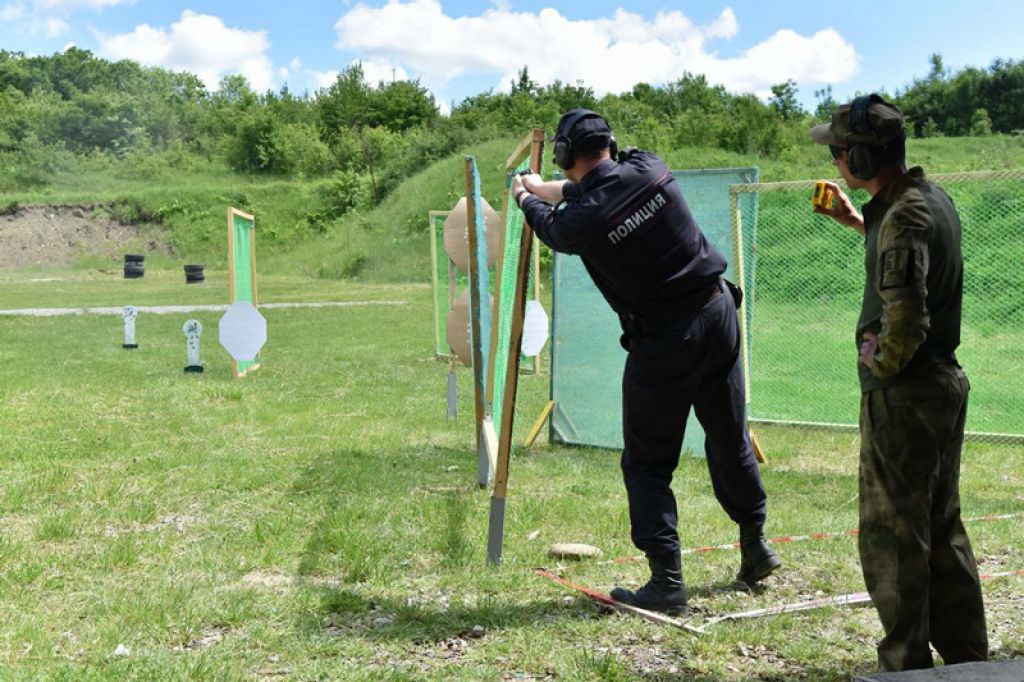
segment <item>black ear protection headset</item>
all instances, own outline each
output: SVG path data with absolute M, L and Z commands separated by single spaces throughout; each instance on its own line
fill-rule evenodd
M 600 118 L 604 120 L 599 114 L 590 110 L 581 109 L 560 126 L 554 141 L 554 161 L 562 170 L 568 170 L 574 165 L 573 150 L 571 135 L 573 127 L 581 121 L 587 118 Z M 610 153 L 613 160 L 618 158 L 618 149 L 615 137 L 611 133 L 609 143 Z
M 876 94 L 857 96 L 851 104 L 850 115 L 851 133 L 847 135 L 847 167 L 856 178 L 867 181 L 871 179 L 878 173 L 889 145 L 905 140 L 905 134 L 885 144 L 877 144 L 877 132 L 874 131 L 870 120 L 869 109 L 872 104 L 886 102 L 883 98 Z

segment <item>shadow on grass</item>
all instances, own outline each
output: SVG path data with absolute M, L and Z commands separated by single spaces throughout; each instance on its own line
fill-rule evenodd
M 474 595 L 458 595 L 458 587 L 429 587 L 425 597 L 422 589 L 410 588 L 410 595 L 397 595 L 391 585 L 441 570 L 430 583 L 466 584 L 479 557 L 470 518 L 483 493 L 474 483 L 445 473 L 443 464 L 466 455 L 460 452 L 437 448 L 412 456 L 369 453 L 361 451 L 337 451 L 318 454 L 293 482 L 291 494 L 305 498 L 302 506 L 310 506 L 310 498 L 322 511 L 306 541 L 296 568 L 295 587 L 312 597 L 311 610 L 299 621 L 300 630 L 315 631 L 333 627 L 373 640 L 432 641 L 471 635 L 474 625 L 488 630 L 514 628 L 546 622 L 569 610 L 556 599 L 515 603 L 504 592 L 510 576 L 480 568 L 483 586 L 473 588 Z
M 439 599 L 432 602 L 419 598 L 409 600 L 387 596 L 375 595 L 372 588 L 328 587 L 317 584 L 314 588 L 318 601 L 315 613 L 316 619 L 309 619 L 305 624 L 305 630 L 322 630 L 332 626 L 372 641 L 408 640 L 418 643 L 436 642 L 456 637 L 470 638 L 482 635 L 473 631 L 478 626 L 486 632 L 552 624 L 558 616 L 573 613 L 581 614 L 589 609 L 567 608 L 554 598 L 514 604 L 500 596 L 485 597 L 470 605 Z

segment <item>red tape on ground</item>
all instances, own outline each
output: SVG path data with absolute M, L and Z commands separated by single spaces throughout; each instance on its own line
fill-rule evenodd
M 867 592 L 859 592 L 815 599 L 712 617 L 699 627 L 690 625 L 676 618 L 616 602 L 608 595 L 570 581 L 551 572 L 541 569 L 535 569 L 534 574 L 581 593 L 592 599 L 605 605 L 630 612 L 657 624 L 668 624 L 695 634 L 704 634 L 706 628 L 719 622 L 783 614 L 832 606 L 847 606 L 872 602 Z M 979 575 L 980 579 L 987 580 L 1024 575 L 1024 569 Z
M 799 535 L 774 537 L 766 541 L 771 544 L 782 544 L 802 541 L 817 540 L 839 537 L 855 537 L 860 533 L 857 529 L 838 532 L 822 532 Z M 681 555 L 688 555 L 723 550 L 734 550 L 739 548 L 739 542 L 716 545 L 681 549 Z M 964 522 L 977 522 L 1003 520 L 1024 517 L 1024 513 L 990 515 L 964 518 Z M 627 563 L 642 561 L 646 557 L 640 556 L 631 556 L 612 559 L 600 563 L 604 564 Z

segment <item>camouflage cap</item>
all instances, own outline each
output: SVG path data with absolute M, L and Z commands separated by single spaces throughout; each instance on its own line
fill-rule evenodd
M 848 147 L 853 144 L 862 143 L 884 145 L 897 139 L 904 135 L 903 116 L 900 109 L 875 93 L 837 107 L 833 113 L 831 122 L 813 127 L 810 131 L 810 137 L 816 143 L 841 147 Z

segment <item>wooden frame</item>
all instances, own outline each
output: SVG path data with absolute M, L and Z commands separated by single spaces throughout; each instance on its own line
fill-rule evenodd
M 535 237 L 531 226 L 525 220 L 521 237 L 521 255 L 516 276 L 516 288 L 514 294 L 508 362 L 508 371 L 504 388 L 503 407 L 498 433 L 498 449 L 493 491 L 491 501 L 488 541 L 488 561 L 494 566 L 500 565 L 502 556 L 505 509 L 514 421 L 515 405 L 518 386 L 522 339 L 526 299 L 532 253 Z M 529 139 L 530 168 L 539 173 L 541 168 L 545 135 L 543 129 L 534 129 L 516 150 L 523 148 Z
M 252 223 L 252 235 L 250 239 L 250 267 L 252 298 L 252 304 L 258 307 L 256 268 L 255 225 L 255 217 L 250 214 L 228 206 L 227 213 L 229 272 L 229 303 L 236 303 L 235 262 L 234 217 L 240 217 Z M 232 374 L 234 378 L 242 378 L 250 372 L 260 368 L 260 362 L 255 363 L 242 372 L 238 372 L 238 362 L 232 358 Z
M 438 351 L 442 345 L 442 341 L 440 333 L 441 326 L 440 315 L 438 308 L 440 282 L 438 268 L 438 253 L 436 236 L 434 230 L 434 219 L 450 216 L 451 211 L 431 210 L 428 214 L 428 232 L 430 240 L 431 268 L 434 315 L 435 356 L 440 360 L 446 360 L 452 354 L 450 347 L 447 355 Z M 448 288 L 449 304 L 449 311 L 454 303 L 456 280 L 454 274 L 454 265 L 449 256 L 448 260 L 449 266 Z

